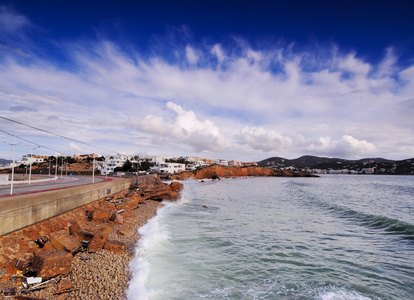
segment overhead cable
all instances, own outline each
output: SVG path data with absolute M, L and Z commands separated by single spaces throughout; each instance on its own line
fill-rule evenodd
M 112 150 L 93 145 L 88 143 L 84 142 L 74 139 L 55 133 L 36 127 L 19 121 L 14 120 L 1 116 L 0 117 L 0 118 L 5 120 L 19 124 L 43 132 L 69 140 L 85 145 L 107 151 L 115 153 L 117 153 L 117 152 Z
M 0 132 L 3 132 L 11 136 L 13 136 L 19 139 L 30 143 L 38 146 L 42 148 L 43 148 L 59 153 L 64 154 L 66 154 L 60 151 L 55 150 L 46 146 L 44 146 L 35 142 L 33 142 L 23 138 L 0 129 Z

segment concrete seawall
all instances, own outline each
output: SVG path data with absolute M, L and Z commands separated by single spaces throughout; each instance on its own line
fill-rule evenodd
M 145 183 L 153 181 L 156 175 L 149 175 L 147 176 L 134 177 L 117 180 L 79 186 L 24 195 L 19 195 L 7 197 L 0 200 L 0 236 L 58 215 L 78 207 L 127 189 L 133 184 Z

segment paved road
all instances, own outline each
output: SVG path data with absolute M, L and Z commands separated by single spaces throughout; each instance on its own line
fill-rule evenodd
M 59 175 L 57 181 L 53 180 L 49 181 L 36 183 L 36 181 L 32 180 L 31 184 L 13 184 L 13 195 L 17 194 L 30 192 L 41 191 L 52 189 L 64 188 L 74 186 L 88 184 L 92 183 L 92 176 L 75 176 L 71 177 L 67 176 L 63 176 L 61 179 Z M 0 185 L 0 196 L 6 195 L 10 195 L 10 191 L 11 189 L 10 185 Z M 100 182 L 106 180 L 103 178 L 95 177 L 94 183 Z

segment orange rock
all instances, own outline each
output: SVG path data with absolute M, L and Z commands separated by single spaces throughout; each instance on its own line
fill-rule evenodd
M 125 202 L 121 204 L 117 204 L 116 207 L 117 210 L 125 209 L 126 210 L 132 210 L 137 208 L 140 202 L 141 200 L 142 202 L 142 198 L 138 196 L 132 196 L 134 197 L 125 198 L 124 200 Z
M 60 275 L 69 273 L 72 262 L 72 255 L 69 253 L 62 250 L 54 250 L 50 251 L 44 251 L 34 254 L 33 261 L 33 268 L 39 277 L 46 279 L 54 277 Z
M 99 233 L 99 228 L 95 224 L 91 222 L 79 221 L 71 226 L 70 229 L 70 234 L 77 238 L 79 240 L 91 240 L 95 234 Z
M 134 227 L 126 225 L 123 226 L 119 229 L 117 233 L 118 235 L 122 235 L 128 237 L 132 236 L 136 231 Z
M 50 241 L 54 248 L 58 249 L 59 250 L 63 250 L 69 252 L 73 254 L 78 251 L 81 247 L 81 244 L 79 240 L 75 237 L 70 235 L 64 230 L 61 231 L 53 234 L 52 233 Z
M 126 248 L 125 244 L 121 242 L 113 240 L 107 240 L 107 242 L 105 244 L 104 249 L 105 249 L 112 252 L 116 254 L 119 254 L 124 252 Z
M 71 289 L 73 287 L 72 283 L 69 278 L 64 278 L 60 280 L 58 287 L 58 292 L 60 292 Z
M 222 166 L 215 165 L 207 167 L 198 170 L 182 172 L 178 174 L 174 174 L 170 176 L 170 180 L 185 180 L 189 178 L 200 179 L 207 179 L 216 176 L 225 178 L 245 176 L 284 176 L 288 177 L 293 176 L 309 176 L 305 174 L 292 173 L 288 171 L 276 170 L 264 167 L 258 167 L 254 166 L 246 167 L 228 167 Z
M 24 240 L 20 240 L 19 243 L 20 246 L 28 246 L 28 241 Z
M 127 210 L 123 212 L 122 215 L 124 222 L 124 223 L 129 219 L 133 218 L 134 216 L 134 212 L 132 211 Z
M 116 224 L 123 224 L 123 217 L 122 215 L 115 212 L 115 214 L 114 212 L 111 218 L 111 221 L 113 221 L 115 225 Z
M 96 234 L 90 242 L 88 246 L 88 251 L 91 252 L 95 252 L 101 250 L 104 246 L 107 241 L 108 237 L 108 234 Z
M 113 210 L 115 209 L 115 205 L 112 203 L 108 201 L 103 201 L 100 206 L 105 209 Z
M 182 191 L 183 187 L 183 184 L 179 182 L 175 182 L 177 181 L 173 182 L 170 185 L 171 190 L 177 192 L 178 192 Z
M 23 230 L 23 234 L 29 239 L 34 241 L 35 240 L 40 237 L 39 231 L 38 231 L 34 228 L 31 226 Z
M 1 243 L 2 241 L 2 247 L 12 247 L 16 245 L 17 243 L 13 237 L 9 236 L 5 236 L 2 240 Z
M 43 248 L 43 250 L 56 250 L 52 244 L 51 241 L 47 241 L 49 242 L 46 242 Z
M 93 220 L 105 221 L 109 221 L 111 217 L 112 213 L 112 211 L 111 210 L 103 209 L 97 209 L 93 211 Z

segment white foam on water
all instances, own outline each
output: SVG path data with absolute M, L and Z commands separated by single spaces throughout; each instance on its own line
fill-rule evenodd
M 151 267 L 150 263 L 148 261 L 148 255 L 150 251 L 158 247 L 161 247 L 163 243 L 167 242 L 169 238 L 168 233 L 163 228 L 161 224 L 162 218 L 170 204 L 166 203 L 165 206 L 157 210 L 157 215 L 151 219 L 137 231 L 141 234 L 141 237 L 137 244 L 135 257 L 131 262 L 129 266 L 130 268 L 132 277 L 129 283 L 129 286 L 127 290 L 127 299 L 134 300 L 144 300 L 148 299 L 155 294 L 159 293 L 161 291 L 151 290 L 147 290 L 146 285 Z
M 356 292 L 352 291 L 336 290 L 338 291 L 333 291 L 325 292 L 321 293 L 317 299 L 324 300 L 371 300 L 371 298 L 366 297 Z
M 151 266 L 149 259 L 153 253 L 168 246 L 169 235 L 167 229 L 162 225 L 164 216 L 171 207 L 188 202 L 187 198 L 183 195 L 179 201 L 172 202 L 167 200 L 163 202 L 164 206 L 158 209 L 155 217 L 151 218 L 145 225 L 141 227 L 138 231 L 141 236 L 137 244 L 136 251 L 134 259 L 130 262 L 129 266 L 131 273 L 131 279 L 126 293 L 129 300 L 147 300 L 155 296 L 163 294 L 162 289 L 151 289 L 147 288 L 147 285 L 151 270 Z

